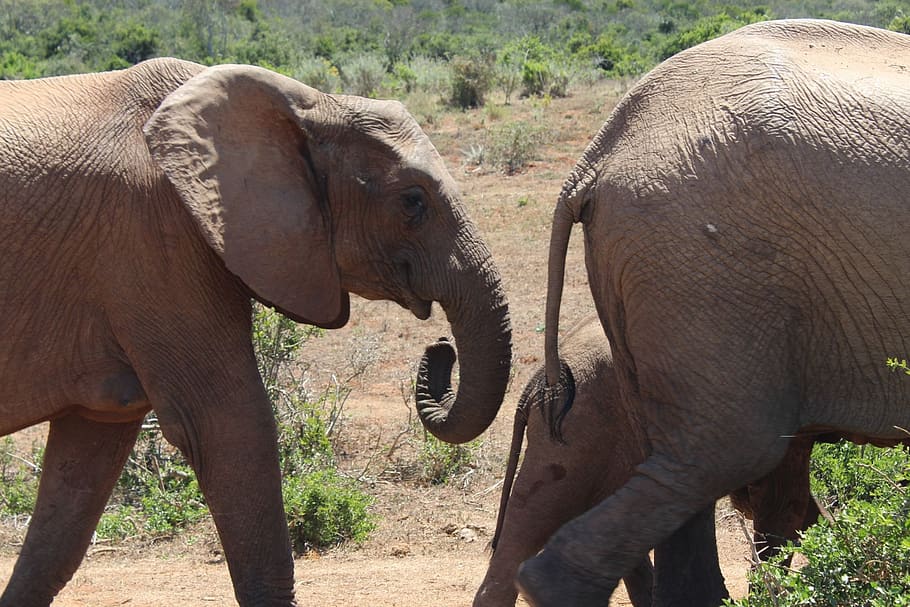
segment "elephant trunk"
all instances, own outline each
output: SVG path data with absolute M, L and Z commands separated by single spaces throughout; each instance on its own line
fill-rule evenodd
M 474 439 L 489 427 L 501 406 L 509 378 L 511 361 L 511 328 L 507 303 L 498 272 L 493 267 L 487 254 L 475 279 L 453 282 L 462 285 L 461 295 L 441 302 L 451 326 L 454 338 L 460 352 L 460 380 L 457 394 L 453 392 L 451 385 L 451 373 L 456 357 L 452 344 L 443 339 L 427 347 L 420 364 L 416 384 L 416 404 L 419 416 L 426 429 L 441 440 L 451 443 L 463 443 Z

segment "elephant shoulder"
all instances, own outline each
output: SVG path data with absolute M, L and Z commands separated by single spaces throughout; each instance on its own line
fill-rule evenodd
M 116 85 L 111 88 L 119 89 L 125 97 L 149 103 L 155 109 L 167 96 L 193 77 L 206 69 L 203 65 L 171 57 L 165 57 L 146 60 L 125 70 L 111 73 L 115 79 Z

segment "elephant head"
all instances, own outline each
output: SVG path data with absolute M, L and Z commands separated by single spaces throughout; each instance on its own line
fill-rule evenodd
M 334 329 L 347 323 L 350 291 L 368 299 L 392 299 L 422 320 L 430 316 L 432 302 L 440 302 L 462 353 L 462 388 L 458 396 L 422 408 L 421 417 L 433 433 L 448 441 L 467 441 L 477 436 L 492 422 L 503 398 L 510 367 L 511 331 L 506 298 L 491 255 L 467 215 L 440 156 L 410 114 L 399 103 L 323 93 L 291 79 L 260 68 L 224 65 L 202 70 L 166 98 L 143 129 L 153 158 L 175 189 L 209 245 L 255 297 L 299 321 Z M 431 394 L 427 386 L 441 383 L 425 373 L 418 379 L 418 389 Z

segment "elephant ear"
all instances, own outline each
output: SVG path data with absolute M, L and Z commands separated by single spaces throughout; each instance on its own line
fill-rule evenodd
M 312 117 L 324 94 L 298 82 L 261 68 L 225 65 L 205 69 L 167 97 L 145 125 L 144 132 L 153 160 L 171 182 L 211 247 L 220 255 L 228 270 L 237 276 L 259 297 L 296 320 L 329 328 L 345 325 L 348 317 L 349 295 L 341 289 L 339 272 L 334 258 L 331 219 L 322 180 L 313 167 L 310 135 L 304 125 L 318 124 Z

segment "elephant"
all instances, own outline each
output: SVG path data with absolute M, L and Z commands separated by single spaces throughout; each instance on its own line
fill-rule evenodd
M 545 346 L 548 399 L 568 403 L 572 384 L 560 376 L 558 323 L 567 247 L 574 222 L 583 224 L 586 269 L 594 305 L 611 345 L 621 396 L 645 423 L 648 455 L 620 490 L 553 533 L 542 551 L 522 564 L 516 578 L 521 592 L 535 607 L 602 605 L 645 554 L 714 500 L 769 473 L 782 460 L 792 437 L 832 433 L 854 441 L 887 446 L 910 441 L 910 383 L 887 368 L 886 359 L 910 351 L 910 45 L 910 36 L 877 29 L 823 20 L 783 20 L 753 24 L 681 52 L 660 64 L 628 91 L 580 157 L 563 186 L 554 210 L 548 264 Z
M 400 103 L 326 94 L 264 68 L 236 65 L 206 66 L 162 57 L 120 71 L 0 83 L 0 312 L 5 347 L 0 352 L 0 435 L 49 420 L 50 424 L 36 506 L 19 556 L 0 601 L 1 606 L 47 605 L 75 573 L 146 413 L 155 412 L 165 438 L 183 453 L 194 470 L 215 522 L 239 605 L 294 605 L 293 562 L 282 504 L 275 424 L 251 345 L 251 299 L 273 307 L 294 320 L 329 328 L 343 327 L 349 316 L 349 293 L 396 302 L 422 320 L 430 316 L 433 301 L 441 304 L 460 352 L 462 385 L 455 394 L 426 367 L 417 381 L 423 422 L 434 435 L 454 443 L 473 439 L 493 421 L 506 390 L 511 364 L 511 324 L 501 277 L 442 160 L 423 131 Z
M 538 370 L 524 388 L 516 409 L 512 437 L 489 566 L 473 603 L 474 607 L 513 607 L 518 594 L 513 582 L 520 563 L 540 551 L 549 536 L 563 524 L 609 497 L 629 479 L 636 465 L 645 459 L 645 433 L 634 410 L 627 410 L 620 394 L 608 341 L 597 318 L 593 315 L 574 326 L 561 341 L 561 354 L 574 379 L 576 390 L 573 406 L 555 429 L 556 419 L 541 407 L 546 384 L 544 368 Z M 634 607 L 658 605 L 715 606 L 728 596 L 719 565 L 714 533 L 714 508 L 710 507 L 654 550 L 659 566 L 656 588 L 650 560 L 645 557 L 623 581 Z M 754 520 L 757 541 L 777 548 L 788 540 L 793 540 L 820 516 L 809 492 L 808 463 L 812 440 L 794 440 L 783 461 L 773 473 L 730 495 L 736 508 Z M 526 432 L 527 447 L 515 480 Z M 767 560 L 774 550 L 760 550 L 760 557 Z

